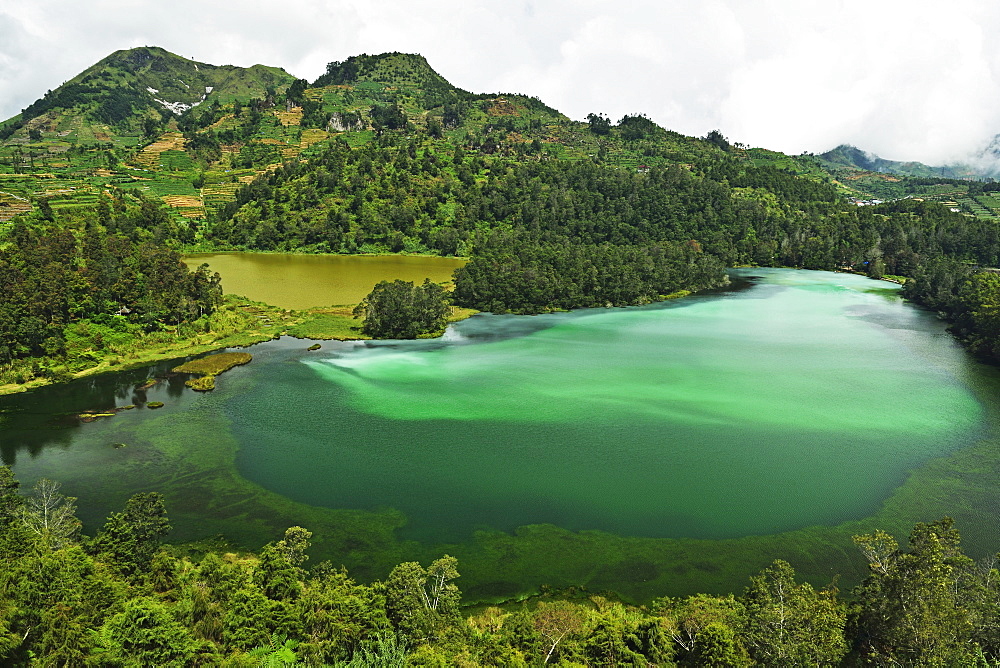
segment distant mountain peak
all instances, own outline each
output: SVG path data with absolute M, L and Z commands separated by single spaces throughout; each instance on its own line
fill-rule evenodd
M 841 144 L 835 148 L 817 156 L 825 167 L 832 169 L 844 169 L 883 173 L 921 178 L 928 177 L 962 179 L 981 175 L 976 168 L 961 164 L 941 166 L 931 166 L 915 161 L 897 161 L 885 159 L 872 152 L 866 151 L 849 144 Z
M 393 84 L 402 79 L 425 85 L 433 85 L 454 88 L 448 81 L 434 70 L 422 55 L 397 52 L 387 52 L 374 55 L 362 54 L 328 64 L 326 73 L 318 78 L 314 85 L 321 86 L 351 84 L 363 81 L 386 84 Z

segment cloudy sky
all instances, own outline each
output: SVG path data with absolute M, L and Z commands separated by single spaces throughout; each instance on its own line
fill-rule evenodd
M 666 128 L 700 136 L 717 127 L 732 140 L 794 153 L 823 151 L 847 142 L 891 159 L 941 163 L 962 158 L 985 146 L 1000 130 L 1000 5 L 989 0 L 665 0 L 282 0 L 155 0 L 0 0 L 0 118 L 6 118 L 116 49 L 153 44 L 203 62 L 248 66 L 257 63 L 279 66 L 310 81 L 323 72 L 326 63 L 360 53 L 419 52 L 451 83 L 475 92 L 511 91 L 536 95 L 576 120 L 598 111 L 616 120 L 626 113 L 645 113 Z

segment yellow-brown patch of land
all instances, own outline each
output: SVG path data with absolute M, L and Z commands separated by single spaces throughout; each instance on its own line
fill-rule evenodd
M 200 207 L 204 206 L 204 203 L 200 197 L 185 195 L 167 195 L 162 198 L 162 200 L 172 207 L 181 208 L 196 207 Z
M 303 114 L 301 107 L 294 107 L 290 110 L 274 111 L 275 115 L 284 126 L 296 126 L 300 125 Z
M 303 130 L 300 142 L 300 148 L 304 149 L 309 147 L 311 145 L 317 143 L 326 139 L 330 136 L 328 132 L 320 129 L 306 129 L 308 130 Z
M 142 149 L 135 159 L 135 164 L 145 168 L 157 168 L 160 163 L 160 154 L 166 151 L 172 150 L 183 151 L 185 146 L 186 141 L 181 133 L 177 132 L 165 132 L 156 141 Z
M 487 113 L 492 116 L 499 116 L 518 115 L 518 111 L 517 107 L 504 98 L 496 98 L 488 110 Z

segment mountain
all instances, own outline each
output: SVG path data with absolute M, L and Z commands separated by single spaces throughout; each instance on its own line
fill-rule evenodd
M 409 97 L 427 109 L 468 98 L 471 94 L 455 87 L 432 68 L 422 55 L 393 52 L 376 55 L 363 54 L 350 57 L 346 61 L 329 63 L 325 72 L 312 85 L 317 88 L 331 86 L 351 86 L 364 83 L 375 86 L 390 87 L 397 97 L 402 96 Z
M 514 93 L 472 93 L 453 85 L 417 53 L 362 54 L 329 64 L 325 73 L 311 83 L 272 66 L 219 66 L 187 59 L 154 46 L 117 51 L 29 105 L 23 113 L 0 124 L 0 223 L 15 216 L 43 197 L 55 210 L 92 207 L 102 193 L 125 189 L 163 204 L 167 215 L 186 228 L 195 220 L 198 228 L 181 236 L 201 241 L 213 238 L 212 219 L 234 202 L 239 187 L 290 162 L 313 159 L 339 139 L 358 149 L 390 133 L 419 141 L 414 156 L 445 158 L 461 152 L 471 157 L 461 175 L 465 187 L 489 174 L 491 162 L 519 163 L 550 160 L 593 163 L 634 173 L 671 165 L 701 173 L 720 160 L 787 171 L 810 183 L 831 183 L 842 195 L 860 200 L 911 197 L 936 199 L 975 214 L 1000 212 L 1000 200 L 974 199 L 953 183 L 936 190 L 892 174 L 899 173 L 944 180 L 966 175 L 957 171 L 886 160 L 845 145 L 820 156 L 794 156 L 730 143 L 717 130 L 700 139 L 665 130 L 643 115 L 628 115 L 615 122 L 597 113 L 576 122 L 535 97 Z M 450 204 L 430 216 L 450 220 L 455 214 Z M 324 202 L 309 215 L 326 216 L 333 202 Z M 444 172 L 458 177 L 459 160 Z
M 339 135 L 353 146 L 362 146 L 386 131 L 422 135 L 441 144 L 435 151 L 469 151 L 483 158 L 597 160 L 608 166 L 633 170 L 663 164 L 693 164 L 705 156 L 733 149 L 662 129 L 643 115 L 626 116 L 617 125 L 602 117 L 597 125 L 571 120 L 537 98 L 515 93 L 470 93 L 451 84 L 419 54 L 391 53 L 354 56 L 333 64 L 312 84 L 277 68 L 218 66 L 186 59 L 154 46 L 115 52 L 29 105 L 21 114 L 0 124 L 0 222 L 14 216 L 31 200 L 46 197 L 54 209 L 92 206 L 100 192 L 113 188 L 128 189 L 161 199 L 178 221 L 206 218 L 233 199 L 238 187 L 282 163 L 313 155 Z
M 0 140 L 11 136 L 53 132 L 62 137 L 99 138 L 134 133 L 150 127 L 149 123 L 158 124 L 205 102 L 231 103 L 236 100 L 244 101 L 283 89 L 295 80 L 283 69 L 258 65 L 248 68 L 212 65 L 183 58 L 158 47 L 139 47 L 134 49 L 116 51 L 26 107 L 19 116 L 9 120 L 0 126 Z
M 823 165 L 832 170 L 845 169 L 892 174 L 920 178 L 942 178 L 957 179 L 972 178 L 976 176 L 975 170 L 967 165 L 929 166 L 919 162 L 903 162 L 884 159 L 873 153 L 865 151 L 850 145 L 844 144 L 817 156 Z

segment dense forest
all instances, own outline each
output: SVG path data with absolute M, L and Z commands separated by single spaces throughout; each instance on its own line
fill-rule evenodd
M 915 275 L 931 258 L 948 257 L 981 266 L 997 265 L 1000 237 L 994 221 L 964 216 L 934 203 L 906 199 L 873 207 L 855 207 L 840 200 L 834 188 L 771 166 L 753 167 L 721 151 L 688 169 L 675 165 L 630 172 L 592 161 L 564 162 L 466 154 L 461 147 L 442 155 L 426 138 L 387 133 L 356 149 L 340 140 L 309 161 L 283 165 L 240 189 L 207 234 L 217 245 L 254 250 L 412 251 L 470 255 L 470 265 L 456 274 L 455 303 L 487 311 L 529 313 L 558 308 L 645 303 L 680 290 L 696 291 L 723 283 L 725 265 L 786 266 L 828 270 L 851 269 L 873 275 Z
M 172 332 L 210 318 L 221 301 L 220 277 L 203 267 L 191 272 L 182 261 L 179 253 L 163 244 L 164 238 L 175 233 L 178 227 L 148 200 L 132 198 L 131 204 L 120 198 L 105 202 L 77 229 L 43 215 L 14 222 L 0 246 L 0 282 L 4 287 L 0 302 L 0 368 L 8 369 L 3 376 L 14 382 L 36 375 L 58 378 L 95 364 L 94 351 L 125 344 L 147 334 Z
M 9 468 L 1 467 L 0 480 L 0 655 L 5 665 L 76 666 L 397 666 L 660 665 L 765 666 L 863 664 L 890 665 L 991 665 L 1000 659 L 1000 574 L 992 561 L 977 564 L 962 553 L 959 535 L 949 519 L 916 525 L 905 548 L 884 532 L 855 537 L 859 556 L 869 561 L 870 576 L 844 599 L 833 583 L 821 589 L 797 581 L 790 564 L 779 560 L 754 577 L 740 595 L 658 598 L 642 608 L 583 590 L 544 593 L 524 602 L 461 612 L 460 564 L 447 554 L 426 566 L 413 562 L 398 564 L 384 580 L 362 585 L 332 563 L 308 564 L 311 532 L 296 526 L 256 553 L 187 552 L 161 544 L 171 527 L 161 496 L 154 492 L 136 494 L 91 537 L 81 535 L 73 498 L 62 495 L 58 483 L 40 479 L 30 494 L 22 495 Z

